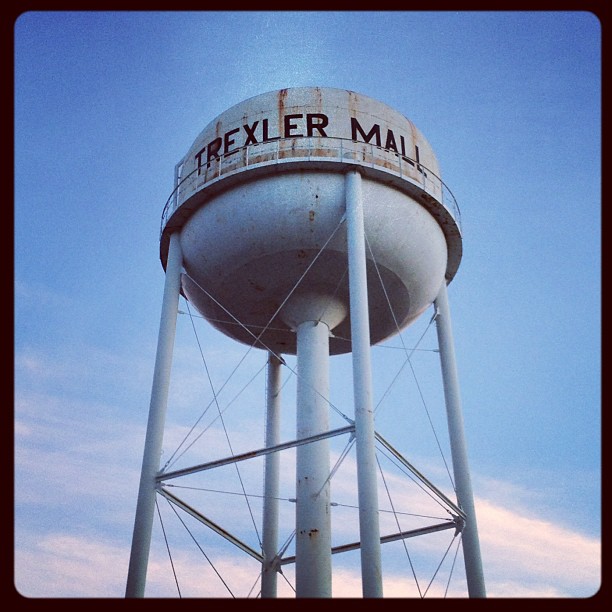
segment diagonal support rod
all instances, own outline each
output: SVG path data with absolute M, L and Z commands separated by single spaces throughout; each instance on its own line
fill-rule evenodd
M 467 518 L 465 512 L 461 509 L 445 495 L 413 466 L 389 443 L 379 434 L 375 432 L 376 439 L 405 467 L 434 494 L 450 507 L 451 510 L 463 519 Z
M 325 432 L 311 436 L 252 451 L 194 466 L 170 472 L 162 473 L 158 474 L 156 478 L 157 483 L 183 476 L 234 463 L 283 450 L 318 441 L 322 439 L 328 438 L 353 432 L 355 428 L 353 424 L 348 426 Z
M 159 488 L 158 491 L 161 495 L 179 507 L 200 522 L 205 525 L 242 550 L 260 562 L 264 561 L 262 555 L 257 552 L 237 538 L 209 519 L 182 500 L 163 488 Z
M 450 529 L 457 528 L 457 523 L 453 520 L 442 523 L 435 524 L 430 526 L 396 533 L 380 537 L 380 544 L 410 538 Z M 362 546 L 360 542 L 353 543 L 337 546 L 331 549 L 332 554 L 336 554 L 358 549 Z M 285 565 L 295 562 L 295 556 L 282 558 L 279 565 Z

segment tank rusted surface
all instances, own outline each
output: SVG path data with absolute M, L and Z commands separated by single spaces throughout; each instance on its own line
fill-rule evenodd
M 182 161 L 180 180 L 163 213 L 160 247 L 161 261 L 165 268 L 170 233 L 180 229 L 184 258 L 183 293 L 213 325 L 242 342 L 287 353 L 295 352 L 295 334 L 275 315 L 297 280 L 308 270 L 310 290 L 337 295 L 348 304 L 348 287 L 346 277 L 346 234 L 342 223 L 345 207 L 344 177 L 348 171 L 358 170 L 363 178 L 365 228 L 374 256 L 368 263 L 372 343 L 378 342 L 414 321 L 434 299 L 441 281 L 452 281 L 463 255 L 459 211 L 441 179 L 438 162 L 431 146 L 412 122 L 384 103 L 348 90 L 318 87 L 283 89 L 250 98 L 218 115 L 198 136 Z M 350 315 L 338 325 L 330 342 L 330 353 L 350 352 Z

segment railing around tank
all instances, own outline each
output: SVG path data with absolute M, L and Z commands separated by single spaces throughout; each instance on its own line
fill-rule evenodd
M 224 155 L 215 156 L 209 163 L 197 167 L 185 176 L 181 176 L 178 166 L 175 178 L 177 184 L 167 201 L 162 212 L 161 234 L 169 218 L 179 206 L 180 200 L 198 191 L 204 186 L 249 168 L 278 164 L 284 161 L 302 161 L 331 160 L 339 162 L 355 162 L 362 166 L 381 169 L 403 179 L 409 180 L 439 201 L 451 215 L 460 230 L 461 226 L 461 217 L 459 207 L 452 192 L 442 179 L 418 160 L 410 158 L 395 151 L 372 144 L 342 138 L 328 137 L 323 138 L 305 137 L 292 137 L 247 145 L 236 149 Z

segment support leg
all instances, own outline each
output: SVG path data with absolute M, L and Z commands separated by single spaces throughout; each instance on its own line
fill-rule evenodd
M 462 541 L 469 597 L 485 598 L 486 596 L 475 509 L 468 462 L 463 420 L 451 324 L 446 282 L 444 281 L 434 304 L 437 310 L 436 322 L 448 424 L 454 475 L 458 504 L 466 514 L 466 524 L 462 533 Z
M 182 255 L 179 232 L 174 232 L 171 236 L 167 264 L 156 358 L 142 466 L 126 589 L 126 598 L 143 598 L 144 594 L 155 506 L 155 478 L 159 470 L 168 394 L 180 290 L 180 277 L 182 266 Z
M 370 353 L 370 340 L 364 226 L 361 181 L 361 176 L 356 170 L 346 174 L 346 201 L 350 294 L 351 339 L 352 347 L 355 420 L 361 552 L 362 586 L 363 596 L 367 598 L 382 597 L 381 554 L 376 465 Z
M 262 544 L 264 561 L 262 569 L 261 598 L 277 598 L 277 569 L 272 564 L 278 550 L 279 483 L 280 463 L 280 453 L 271 453 L 266 455 L 265 463 L 264 502 Z M 274 354 L 269 353 L 268 360 L 267 385 L 267 409 L 265 443 L 266 447 L 274 446 L 280 443 L 280 412 L 281 362 Z

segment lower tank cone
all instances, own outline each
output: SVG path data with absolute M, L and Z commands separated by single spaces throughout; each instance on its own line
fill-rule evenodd
M 181 237 L 185 272 L 182 285 L 184 295 L 213 326 L 238 341 L 282 354 L 296 354 L 295 333 L 281 315 L 282 307 L 294 292 L 312 292 L 341 304 L 348 315 L 331 330 L 330 354 L 350 353 L 350 314 L 346 230 L 344 221 L 345 199 L 344 175 L 340 173 L 299 171 L 275 174 L 243 183 L 217 195 L 196 210 L 183 227 Z M 420 204 L 396 188 L 365 178 L 362 182 L 367 265 L 370 341 L 375 344 L 397 333 L 419 317 L 434 300 L 444 278 L 447 262 L 446 240 L 438 223 Z

